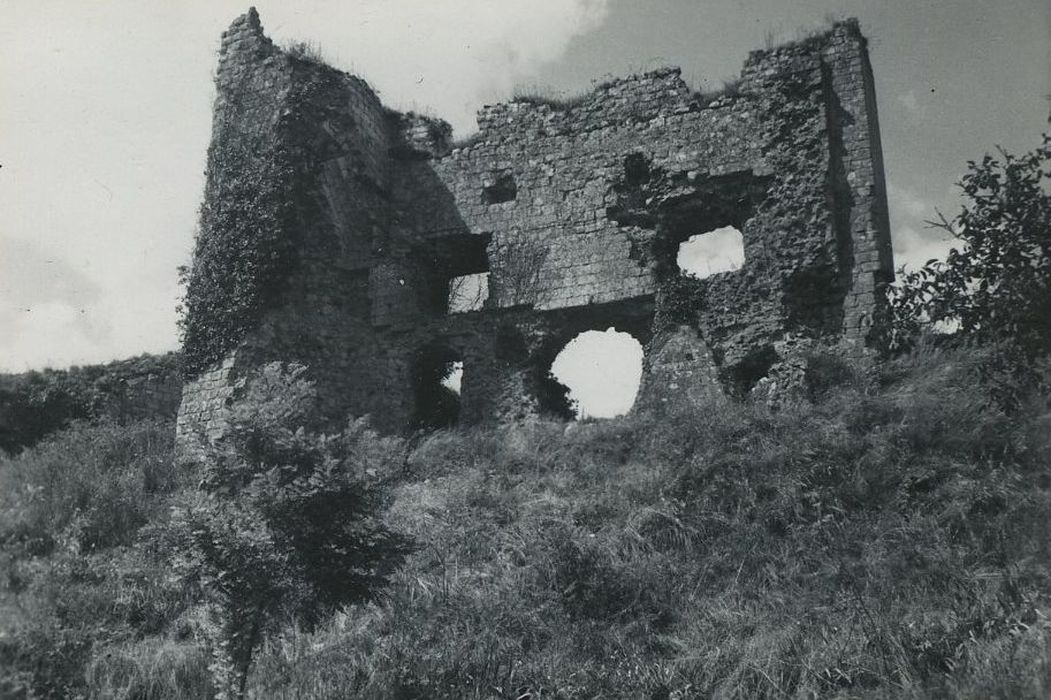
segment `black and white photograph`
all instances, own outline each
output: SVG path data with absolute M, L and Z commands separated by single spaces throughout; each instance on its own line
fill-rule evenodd
M 0 699 L 166 700 L 1002 699 L 1051 699 L 1051 3 L 1031 0 L 0 0 Z

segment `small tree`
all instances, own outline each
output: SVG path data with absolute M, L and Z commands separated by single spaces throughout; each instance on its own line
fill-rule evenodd
M 1051 157 L 1051 136 L 1044 134 L 1042 145 L 1029 153 L 1016 157 L 999 148 L 999 158 L 987 154 L 981 162 L 968 162 L 968 170 L 959 183 L 966 203 L 952 222 L 939 213 L 939 220 L 928 224 L 953 234 L 963 245 L 952 250 L 944 261 L 932 260 L 916 271 L 902 274 L 899 285 L 891 291 L 892 325 L 890 342 L 892 349 L 907 349 L 922 330 L 940 326 L 951 328 L 956 338 L 988 344 L 1000 344 L 1024 358 L 1051 354 L 1051 196 L 1048 191 Z
M 494 263 L 493 286 L 498 305 L 503 306 L 513 306 L 528 304 L 539 307 L 548 302 L 551 294 L 545 283 L 545 271 L 549 250 L 544 246 L 535 242 L 523 241 L 501 250 Z
M 331 437 L 314 430 L 315 388 L 302 366 L 282 367 L 277 363 L 265 366 L 248 387 L 245 397 L 232 408 L 228 434 L 208 450 L 201 464 L 203 476 L 199 489 L 176 506 L 173 515 L 178 566 L 200 590 L 206 609 L 204 630 L 212 655 L 211 671 L 219 698 L 242 698 L 253 654 L 272 622 L 290 618 L 311 626 L 335 606 L 370 597 L 386 583 L 386 575 L 405 551 L 405 542 L 378 522 L 377 475 L 399 463 L 403 447 L 401 440 L 378 437 L 361 418 Z

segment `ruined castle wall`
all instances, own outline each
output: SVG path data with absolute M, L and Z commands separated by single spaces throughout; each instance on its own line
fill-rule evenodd
M 852 31 L 835 31 L 822 55 L 831 68 L 831 84 L 839 110 L 833 126 L 839 137 L 835 143 L 840 171 L 845 175 L 850 193 L 846 199 L 850 207 L 848 221 L 852 262 L 848 294 L 845 302 L 843 334 L 861 347 L 867 342 L 881 311 L 882 299 L 879 290 L 894 279 L 885 179 L 873 75 L 866 48 L 866 42 L 854 25 Z
M 296 263 L 282 295 L 234 352 L 185 386 L 179 429 L 205 426 L 213 438 L 243 373 L 269 359 L 309 364 L 329 416 L 371 413 L 379 428 L 394 431 L 412 425 L 428 399 L 418 393 L 422 364 L 456 357 L 465 364 L 460 417 L 468 423 L 560 411 L 560 390 L 546 374 L 555 355 L 578 331 L 611 327 L 630 332 L 646 346 L 641 407 L 750 387 L 779 361 L 785 338 L 800 337 L 865 344 L 877 312 L 880 286 L 890 279 L 889 237 L 871 70 L 857 23 L 844 23 L 813 39 L 751 55 L 736 86 L 719 97 L 693 94 L 673 68 L 611 82 L 568 104 L 524 100 L 482 108 L 478 134 L 461 144 L 451 143 L 448 126 L 437 120 L 387 111 L 364 82 L 308 59 L 273 49 L 252 12 L 230 28 L 221 50 L 215 139 L 224 138 L 223 114 L 238 113 L 252 136 L 275 140 L 296 154 L 295 218 L 285 232 L 297 247 Z M 700 280 L 682 276 L 674 263 L 678 244 L 690 236 L 729 224 L 743 232 L 744 267 Z M 488 271 L 488 298 L 481 309 L 451 314 L 446 302 L 451 278 Z
M 420 235 L 437 237 L 461 224 L 472 235 L 489 235 L 493 306 L 510 306 L 523 301 L 498 289 L 506 269 L 537 248 L 547 255 L 526 301 L 539 309 L 555 309 L 644 297 L 663 290 L 669 307 L 690 306 L 683 322 L 700 327 L 703 343 L 695 356 L 718 355 L 722 365 L 759 363 L 757 372 L 774 360 L 771 344 L 787 332 L 808 336 L 844 335 L 860 343 L 865 340 L 863 313 L 871 314 L 887 276 L 889 239 L 878 142 L 870 69 L 857 24 L 845 23 L 828 35 L 751 56 L 736 92 L 702 104 L 673 70 L 614 82 L 570 105 L 522 102 L 487 107 L 479 115 L 480 132 L 471 142 L 418 169 L 435 175 L 453 199 L 453 216 L 439 217 L 432 228 L 422 221 Z M 734 223 L 743 233 L 746 263 L 740 272 L 718 275 L 696 290 L 668 288 L 652 249 L 655 238 L 673 237 L 672 243 L 724 223 Z M 640 195 L 659 201 L 648 209 L 652 220 L 642 225 L 617 219 L 618 191 L 624 188 L 628 157 L 638 153 L 661 180 L 642 184 Z M 743 198 L 751 186 L 763 189 L 748 214 L 732 222 L 703 209 L 715 186 L 719 197 Z M 663 210 L 697 198 L 696 211 L 679 217 L 697 222 L 692 232 L 680 221 L 662 228 Z M 487 201 L 486 192 L 503 180 L 514 184 L 514 195 L 502 201 Z M 668 325 L 669 337 L 683 338 L 675 323 Z M 654 351 L 665 341 L 659 332 Z
M 325 412 L 342 415 L 350 389 L 364 397 L 382 394 L 384 378 L 378 370 L 383 361 L 371 330 L 370 311 L 376 252 L 384 247 L 389 218 L 385 197 L 390 177 L 390 144 L 387 113 L 367 84 L 319 64 L 303 60 L 296 65 L 294 94 L 302 96 L 289 108 L 295 111 L 295 121 L 287 138 L 304 153 L 308 165 L 299 176 L 301 192 L 297 204 L 296 234 L 301 238 L 300 253 L 289 282 L 285 306 L 266 316 L 260 334 L 249 343 L 255 354 L 268 360 L 294 360 L 310 366 Z
M 388 113 L 365 83 L 304 57 L 285 57 L 290 67 L 288 85 L 266 94 L 271 85 L 263 85 L 263 102 L 276 106 L 286 121 L 273 137 L 298 154 L 301 167 L 296 176 L 295 217 L 287 234 L 297 239 L 297 255 L 283 295 L 284 305 L 270 311 L 237 351 L 237 358 L 229 358 L 202 377 L 209 407 L 232 398 L 230 387 L 243 370 L 272 360 L 295 361 L 308 365 L 318 386 L 324 410 L 338 414 L 346 402 L 347 386 L 364 395 L 383 393 L 383 376 L 375 370 L 384 361 L 371 333 L 369 313 L 375 251 L 385 247 L 388 221 L 385 198 L 390 176 Z M 218 84 L 220 95 L 236 94 L 239 88 L 225 83 L 222 70 Z
M 272 149 L 291 153 L 295 162 L 292 215 L 281 235 L 295 242 L 296 254 L 277 306 L 272 307 L 235 350 L 200 373 L 184 389 L 179 434 L 200 430 L 213 439 L 222 432 L 224 409 L 234 399 L 247 371 L 268 361 L 293 361 L 308 365 L 317 384 L 324 412 L 340 417 L 351 404 L 356 414 L 375 412 L 381 425 L 392 415 L 400 428 L 411 405 L 404 392 L 389 392 L 392 377 L 400 386 L 409 384 L 401 349 L 381 342 L 373 327 L 382 324 L 385 309 L 404 318 L 415 318 L 420 294 L 406 295 L 405 284 L 414 278 L 397 272 L 398 259 L 389 257 L 389 249 L 398 248 L 397 222 L 388 205 L 395 134 L 393 118 L 366 83 L 298 53 L 277 50 L 265 36 L 254 11 L 237 20 L 224 36 L 217 79 L 216 120 L 212 141 L 264 139 Z M 219 189 L 230 175 L 217 171 L 212 185 Z M 218 198 L 206 192 L 206 202 Z
M 263 34 L 257 14 L 253 11 L 236 19 L 222 36 L 216 80 L 217 93 L 214 107 L 210 160 L 221 142 L 230 151 L 251 155 L 260 151 L 260 146 L 277 143 L 282 106 L 287 103 L 292 87 L 292 66 L 287 57 Z M 212 439 L 221 433 L 224 411 L 234 397 L 237 374 L 234 369 L 239 360 L 242 365 L 251 364 L 242 349 L 234 349 L 225 357 L 187 380 L 183 386 L 176 430 L 177 442 L 189 443 L 197 432 Z M 205 206 L 216 206 L 220 198 L 217 192 L 225 183 L 213 173 L 206 185 Z
M 533 303 L 537 309 L 551 309 L 651 295 L 655 290 L 653 274 L 633 237 L 646 237 L 611 220 L 606 210 L 617 203 L 613 187 L 623 177 L 625 158 L 634 153 L 644 155 L 654 168 L 702 176 L 764 168 L 761 155 L 748 138 L 754 130 L 754 114 L 743 100 L 720 107 L 697 109 L 690 91 L 674 69 L 604 86 L 575 106 L 520 102 L 488 107 L 479 114 L 480 133 L 468 144 L 434 163 L 434 171 L 455 200 L 456 207 L 469 233 L 493 235 L 489 250 L 496 279 L 503 268 L 515 267 L 517 258 L 538 249 L 546 252 L 539 278 L 523 300 L 513 295 L 494 295 L 495 304 Z M 486 203 L 484 191 L 502 178 L 512 179 L 517 190 L 513 200 Z

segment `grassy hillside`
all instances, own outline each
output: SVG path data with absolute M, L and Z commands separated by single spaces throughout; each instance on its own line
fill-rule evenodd
M 1012 415 L 998 408 L 978 354 L 924 350 L 868 373 L 825 356 L 812 362 L 810 397 L 778 406 L 720 401 L 671 412 L 580 424 L 540 423 L 494 430 L 441 431 L 411 442 L 389 442 L 399 468 L 389 477 L 388 523 L 415 540 L 415 550 L 380 600 L 339 611 L 311 631 L 286 625 L 269 636 L 249 678 L 249 693 L 260 698 L 411 698 L 966 697 L 1039 698 L 1051 695 L 1051 412 L 1047 396 L 1034 388 Z M 165 445 L 148 441 L 149 426 L 127 435 L 81 425 L 0 464 L 6 580 L 0 647 L 8 692 L 107 697 L 198 697 L 208 692 L 206 662 L 195 631 L 195 604 L 165 571 L 162 541 L 167 499 L 195 482 L 164 459 Z
M 180 474 L 172 459 L 173 423 L 150 420 L 124 426 L 108 421 L 95 424 L 76 423 L 15 456 L 0 459 L 0 697 L 76 697 L 87 692 L 85 673 L 93 659 L 105 657 L 112 645 L 170 631 L 176 615 L 186 607 L 179 586 L 169 579 L 165 560 L 142 535 L 153 527 L 163 527 L 171 495 L 191 485 L 187 474 Z

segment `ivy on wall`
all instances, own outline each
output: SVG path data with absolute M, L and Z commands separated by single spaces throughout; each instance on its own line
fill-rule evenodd
M 698 326 L 698 314 L 705 306 L 709 280 L 698 278 L 679 273 L 667 278 L 659 288 L 653 327 L 655 331 L 669 330 L 681 325 Z
M 236 347 L 261 320 L 266 310 L 278 306 L 299 258 L 301 233 L 309 220 L 318 161 L 332 154 L 321 152 L 332 145 L 318 140 L 311 125 L 323 124 L 343 77 L 338 71 L 297 55 L 288 55 L 292 87 L 286 95 L 250 96 L 244 84 L 222 94 L 207 160 L 205 197 L 201 207 L 192 268 L 180 270 L 185 291 L 179 320 L 183 343 L 184 371 L 192 379 Z M 281 110 L 272 129 L 265 128 L 266 110 L 272 110 L 277 100 Z
M 180 321 L 186 373 L 194 376 L 234 348 L 257 322 L 266 306 L 278 296 L 295 254 L 292 242 L 286 234 L 292 213 L 294 170 L 286 148 L 261 134 L 252 132 L 243 100 L 230 100 L 217 117 L 207 161 L 205 196 L 201 209 L 192 269 L 181 269 L 185 291 Z

